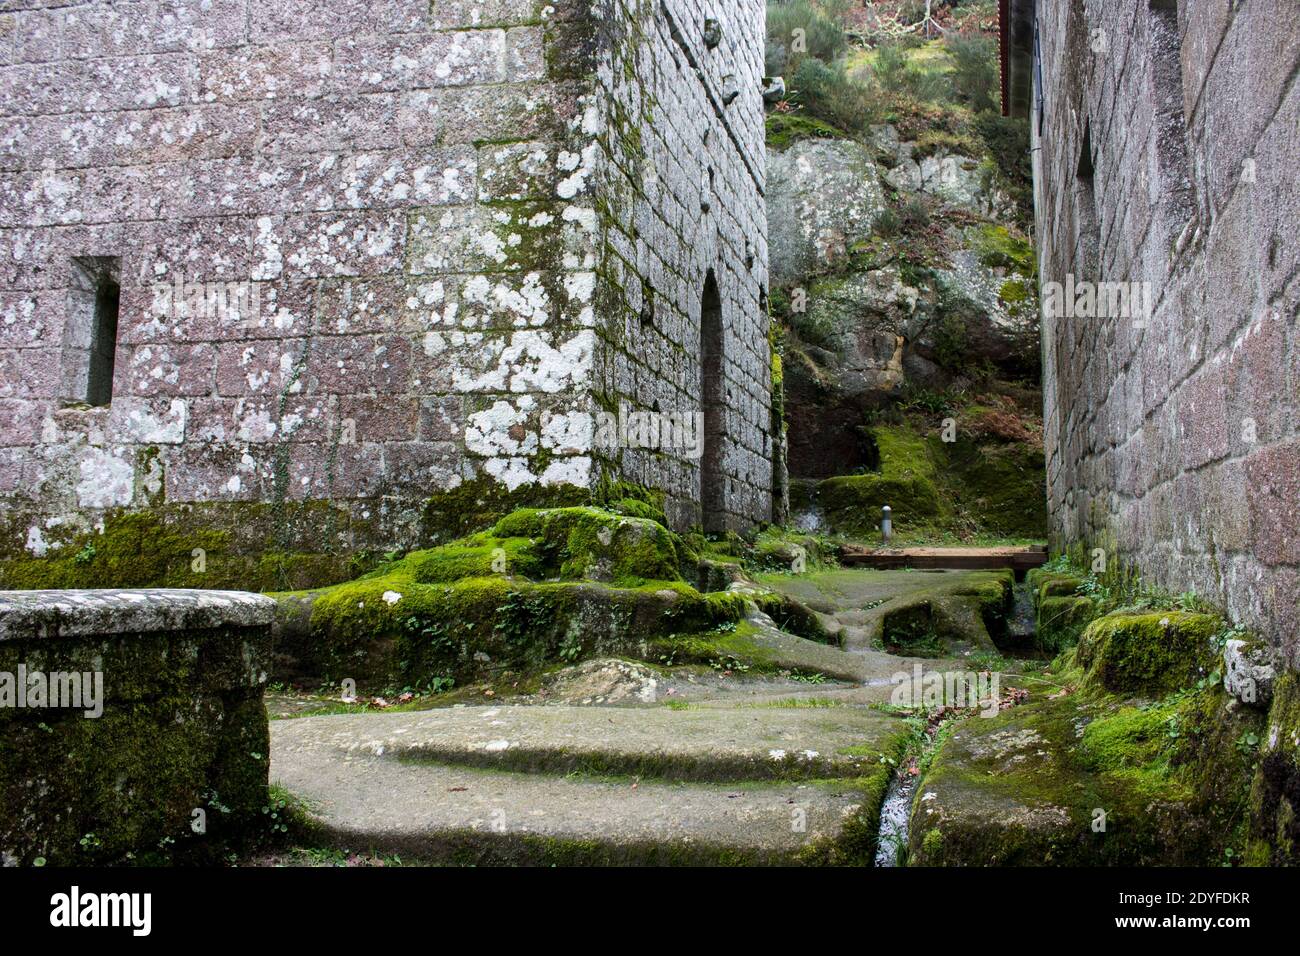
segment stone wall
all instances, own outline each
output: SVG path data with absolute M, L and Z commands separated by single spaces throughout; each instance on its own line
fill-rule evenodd
M 1300 666 L 1300 308 L 1300 195 L 1295 188 L 1300 159 L 1300 40 L 1292 0 L 1121 0 L 1038 3 L 1043 109 L 1033 108 L 1038 246 L 1045 315 L 1043 333 L 1049 502 L 1055 547 L 1081 544 L 1175 592 L 1191 590 L 1226 607 L 1235 619 L 1258 628 Z M 1145 282 L 1151 307 L 1101 319 L 1078 300 L 1072 315 L 1052 314 L 1051 283 L 1065 284 Z
M 214 859 L 224 841 L 244 835 L 262 816 L 267 797 L 269 738 L 263 695 L 271 654 L 270 628 L 276 605 L 270 598 L 235 591 L 19 591 L 0 597 L 0 865 L 30 865 L 39 857 L 56 866 L 122 861 L 131 852 L 142 862 L 167 859 L 176 852 Z
M 623 405 L 656 412 L 715 433 L 667 448 L 623 447 L 614 469 L 642 484 L 667 490 L 669 515 L 679 527 L 702 521 L 711 530 L 736 529 L 771 516 L 774 433 L 771 405 L 771 350 L 768 342 L 766 212 L 764 196 L 764 112 L 761 94 L 764 25 L 761 6 L 748 0 L 706 4 L 695 0 L 610 0 L 606 17 L 617 35 L 599 59 L 596 90 L 605 131 L 598 154 L 609 205 L 602 209 L 600 271 L 607 320 L 600 332 L 603 348 L 598 391 L 603 408 L 614 410 Z M 711 274 L 717 293 L 713 321 L 719 362 L 707 369 L 702 357 L 711 350 L 705 288 Z
M 699 302 L 705 264 L 714 266 L 724 301 L 731 400 L 722 438 L 726 513 L 751 522 L 768 514 L 766 321 L 757 305 L 763 270 L 758 40 L 763 18 L 758 0 L 730 0 L 728 47 L 711 70 L 736 73 L 740 97 L 716 118 L 721 79 L 672 74 L 667 11 L 679 10 L 685 42 L 700 49 L 704 15 L 689 2 L 628 8 L 611 3 L 447 0 L 225 2 L 212 6 L 147 1 L 72 5 L 8 4 L 0 19 L 0 271 L 0 557 L 38 558 L 87 546 L 86 535 L 124 511 L 147 510 L 191 537 L 215 528 L 229 550 L 344 555 L 363 548 L 409 547 L 433 536 L 425 500 L 456 489 L 589 489 L 622 477 L 666 490 L 679 523 L 698 513 L 698 467 L 690 458 L 601 448 L 594 414 L 619 404 L 699 407 Z M 622 311 L 607 312 L 611 233 L 636 234 L 623 260 L 664 288 L 656 344 L 627 341 Z M 602 157 L 627 147 L 634 135 L 682 165 L 663 164 L 681 207 L 658 195 L 639 205 L 607 194 L 627 185 Z M 655 108 L 611 135 L 613 86 L 658 97 Z M 111 395 L 94 370 L 105 365 L 103 296 L 118 289 Z M 717 190 L 711 219 L 700 212 L 701 166 L 713 166 Z

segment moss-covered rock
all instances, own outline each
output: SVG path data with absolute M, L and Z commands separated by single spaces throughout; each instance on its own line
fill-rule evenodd
M 741 619 L 746 599 L 734 594 L 701 592 L 684 580 L 683 569 L 695 572 L 699 559 L 683 540 L 655 520 L 589 507 L 519 509 L 498 520 L 489 530 L 437 547 L 414 552 L 352 582 L 304 594 L 279 595 L 283 610 L 276 662 L 285 677 L 350 678 L 369 685 L 445 686 L 508 670 L 532 670 L 557 662 L 573 662 L 589 655 L 641 654 L 649 641 L 668 633 L 705 631 Z
M 989 636 L 996 642 L 1004 639 L 1008 630 L 1008 619 L 1014 603 L 1015 572 L 1009 570 L 990 572 L 954 590 L 956 596 L 974 598 L 981 619 Z
M 1033 594 L 1036 608 L 1043 598 L 1073 596 L 1079 593 L 1085 579 L 1077 575 L 1047 567 L 1033 568 L 1026 574 L 1026 580 Z
M 1222 628 L 1222 622 L 1214 616 L 1176 611 L 1135 613 L 1114 612 L 1094 621 L 1084 629 L 1075 652 L 1075 662 L 1084 671 L 1086 682 L 1116 693 L 1160 694 L 1186 687 L 1215 670 L 1217 663 L 1213 640 Z
M 934 657 L 979 651 L 994 652 L 996 647 L 986 621 L 993 621 L 995 627 L 1005 631 L 1005 599 L 1000 580 L 986 582 L 976 590 L 967 588 L 950 591 L 941 587 L 917 592 L 883 606 L 881 622 L 881 641 L 888 652 L 907 656 Z
M 1300 862 L 1300 680 L 1295 673 L 1287 673 L 1276 682 L 1272 704 L 1260 737 L 1261 750 L 1259 768 L 1251 787 L 1249 837 L 1246 849 L 1246 862 L 1258 865 L 1295 865 Z
M 1240 843 L 1245 795 L 1255 756 L 1238 742 L 1259 730 L 1260 716 L 1236 705 L 1215 686 L 1135 706 L 1108 695 L 1075 694 L 1032 702 L 990 719 L 973 718 L 958 727 L 941 745 L 919 789 L 910 820 L 910 862 L 919 865 L 1203 865 L 1223 862 L 1225 851 Z
M 830 139 L 848 138 L 846 134 L 830 124 L 811 116 L 794 113 L 772 112 L 766 117 L 766 146 L 779 152 L 786 149 L 798 140 L 811 138 Z
M 769 590 L 761 590 L 749 594 L 759 609 L 768 615 L 782 631 L 822 643 L 838 645 L 838 639 L 832 636 L 816 613 L 801 601 L 789 595 Z
M 1097 604 L 1092 599 L 1082 596 L 1050 596 L 1038 599 L 1035 638 L 1037 646 L 1043 650 L 1054 653 L 1074 646 L 1087 626 L 1099 615 Z
M 819 500 L 831 526 L 844 533 L 863 535 L 870 534 L 879 527 L 884 505 L 891 507 L 891 519 L 899 529 L 915 529 L 923 527 L 939 512 L 938 494 L 932 482 L 924 478 L 896 478 L 873 474 L 829 478 L 818 485 Z
M 665 581 L 682 579 L 681 569 L 692 557 L 683 542 L 659 522 L 652 519 L 629 517 L 594 508 L 561 508 L 557 509 L 520 509 L 501 519 L 493 528 L 492 535 L 499 539 L 532 539 L 534 552 L 555 567 L 557 577 L 567 580 L 594 580 L 634 586 L 652 580 Z M 532 576 L 548 576 L 545 568 Z
M 981 533 L 1010 537 L 1044 537 L 1047 530 L 1042 449 L 1027 443 L 980 443 L 966 437 L 947 443 L 937 434 L 927 436 L 908 425 L 874 427 L 869 431 L 879 457 L 879 471 L 825 479 L 816 486 L 816 500 L 834 531 L 856 535 L 872 534 L 879 525 L 882 505 L 889 504 L 896 529 L 902 533 Z
M 1047 515 L 1045 485 L 1045 460 L 1041 448 L 1028 443 L 979 443 L 964 437 L 955 442 L 945 444 L 938 438 L 932 439 L 932 445 L 937 445 L 943 463 L 939 471 L 955 512 L 966 514 L 977 527 L 988 533 L 1013 537 L 1046 537 Z

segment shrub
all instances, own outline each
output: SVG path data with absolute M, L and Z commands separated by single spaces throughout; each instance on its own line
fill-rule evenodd
M 902 231 L 912 233 L 922 230 L 929 226 L 931 220 L 928 206 L 920 196 L 912 196 L 902 204 L 899 214 L 899 223 Z
M 1032 209 L 1032 167 L 1029 149 L 1029 132 L 1027 120 L 1001 116 L 995 112 L 983 112 L 978 115 L 975 122 L 976 129 L 995 161 L 998 172 L 1008 192 L 1021 210 Z
M 847 49 L 848 41 L 841 23 L 804 0 L 795 0 L 789 3 L 770 3 L 767 8 L 767 47 L 765 53 L 765 69 L 769 75 L 780 75 L 798 67 L 799 62 L 809 56 L 828 64 L 833 62 Z M 806 50 L 794 50 L 794 41 L 801 29 Z
M 958 98 L 976 112 L 993 111 L 997 109 L 1000 84 L 996 64 L 996 48 L 992 38 L 985 36 L 973 36 L 953 35 L 946 40 L 945 45 L 954 65 L 952 84 Z
M 940 70 L 925 69 L 911 62 L 903 45 L 896 43 L 884 43 L 877 47 L 873 70 L 874 77 L 880 88 L 888 92 L 904 94 L 922 102 L 941 102 L 951 98 L 951 84 L 946 74 Z
M 818 59 L 809 57 L 803 59 L 786 83 L 792 90 L 791 98 L 809 114 L 832 124 L 848 132 L 860 132 L 877 120 L 877 106 L 869 89 L 849 78 L 840 65 L 830 66 Z

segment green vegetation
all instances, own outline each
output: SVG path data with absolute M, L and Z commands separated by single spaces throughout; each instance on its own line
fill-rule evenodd
M 348 677 L 380 686 L 449 687 L 504 671 L 531 672 L 556 662 L 571 663 L 596 653 L 634 653 L 668 633 L 707 634 L 720 625 L 734 625 L 743 614 L 744 600 L 736 594 L 701 592 L 691 585 L 699 558 L 693 549 L 657 521 L 590 507 L 513 510 L 487 531 L 437 547 L 413 552 L 353 581 L 308 594 L 280 596 L 301 634 L 283 639 L 280 650 L 306 673 L 327 680 Z
M 1175 611 L 1136 613 L 1115 612 L 1094 621 L 1084 630 L 1075 653 L 1078 665 L 1085 671 L 1085 682 L 1097 684 L 1112 692 L 1160 693 L 1182 687 L 1211 673 L 1217 666 L 1214 639 L 1222 629 L 1222 622 L 1213 616 Z
M 967 438 L 945 443 L 940 435 L 925 435 L 913 424 L 876 426 L 870 431 L 880 455 L 880 472 L 827 479 L 817 486 L 817 498 L 833 529 L 851 535 L 875 534 L 883 505 L 889 504 L 900 540 L 927 540 L 946 533 L 967 537 L 979 531 L 1007 537 L 1040 538 L 1047 533 L 1042 451 L 1029 444 L 986 444 Z
M 815 124 L 769 123 L 769 146 L 782 150 L 797 138 L 827 136 L 864 137 L 871 126 L 884 123 L 894 124 L 903 140 L 918 142 L 918 159 L 941 150 L 974 157 L 990 155 L 989 171 L 1001 189 L 1015 199 L 1022 223 L 1027 221 L 1032 205 L 1032 182 L 1028 148 L 1028 126 L 1024 119 L 1001 117 L 996 38 L 978 31 L 996 11 L 982 10 L 978 4 L 954 4 L 961 29 L 950 29 L 943 38 L 927 39 L 913 33 L 875 37 L 866 43 L 848 36 L 843 25 L 847 6 L 836 2 L 796 2 L 768 4 L 765 73 L 786 79 L 787 96 L 772 115 L 815 119 Z M 903 22 L 916 23 L 922 14 L 915 13 Z

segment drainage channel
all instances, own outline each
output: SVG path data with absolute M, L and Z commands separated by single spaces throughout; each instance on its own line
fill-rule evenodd
M 904 770 L 893 777 L 882 806 L 875 865 L 879 867 L 897 867 L 908 839 L 908 826 L 912 797 L 920 778 Z

